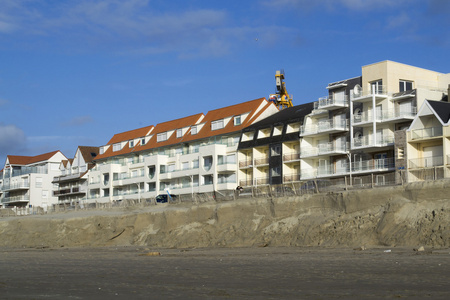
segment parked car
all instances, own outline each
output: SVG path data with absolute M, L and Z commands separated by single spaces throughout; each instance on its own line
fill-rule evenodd
M 156 202 L 159 203 L 166 203 L 170 200 L 171 201 L 176 201 L 177 199 L 177 195 L 170 194 L 170 198 L 169 195 L 169 194 L 161 194 L 157 196 L 156 197 Z

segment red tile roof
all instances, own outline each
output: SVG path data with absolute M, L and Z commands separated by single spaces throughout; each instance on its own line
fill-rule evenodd
M 56 151 L 55 151 L 35 156 L 20 156 L 8 155 L 7 158 L 9 162 L 10 165 L 27 165 L 39 162 L 48 160 L 52 157 L 57 153 L 61 151 L 58 150 Z
M 278 110 L 272 102 L 268 102 L 265 98 L 260 98 L 254 100 L 210 111 L 205 116 L 201 113 L 183 118 L 158 124 L 154 127 L 150 126 L 114 135 L 112 139 L 108 142 L 109 147 L 103 154 L 99 154 L 94 160 L 102 159 L 140 151 L 147 150 L 194 140 L 202 139 L 214 136 L 227 134 L 239 131 L 254 122 L 268 109 Z M 123 142 L 148 135 L 150 129 L 154 129 L 151 132 L 152 138 L 144 145 L 140 145 L 139 141 L 134 147 L 130 148 L 127 142 L 120 151 L 113 151 L 112 145 L 116 143 Z M 232 118 L 222 129 L 214 130 L 211 129 L 211 122 L 223 119 L 226 118 Z M 240 125 L 234 125 L 233 116 L 243 115 L 243 114 L 250 113 Z M 157 142 L 157 135 L 160 133 L 169 132 L 173 131 L 166 141 Z M 197 134 L 191 136 L 190 127 L 199 124 L 204 124 Z M 187 132 L 181 137 L 177 138 L 176 133 L 176 129 L 188 128 Z

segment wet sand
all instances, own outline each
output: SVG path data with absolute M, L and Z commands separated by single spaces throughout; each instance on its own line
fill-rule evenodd
M 138 247 L 110 247 L 106 248 L 10 249 L 0 248 L 0 299 L 7 299 L 400 299 L 450 299 L 450 249 L 416 252 L 409 248 L 374 248 L 361 251 L 346 248 L 340 249 L 283 247 L 247 248 L 157 249 Z M 148 255 L 152 252 L 158 252 L 162 255 Z

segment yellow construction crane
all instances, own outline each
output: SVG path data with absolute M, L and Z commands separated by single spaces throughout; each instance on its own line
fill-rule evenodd
M 280 110 L 286 108 L 291 107 L 293 106 L 292 101 L 292 96 L 287 93 L 286 88 L 284 80 L 284 70 L 280 70 L 280 71 L 277 70 L 275 75 L 276 83 L 276 93 L 274 94 L 270 94 L 269 96 L 269 100 L 275 103 L 275 104 Z

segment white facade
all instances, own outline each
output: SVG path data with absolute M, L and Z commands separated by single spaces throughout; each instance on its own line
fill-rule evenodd
M 2 198 L 1 200 L 4 207 L 11 206 L 22 206 L 41 207 L 45 208 L 57 203 L 58 198 L 53 195 L 53 177 L 59 174 L 59 166 L 61 161 L 67 159 L 60 151 L 55 152 L 34 157 L 26 157 L 8 156 L 3 173 Z

